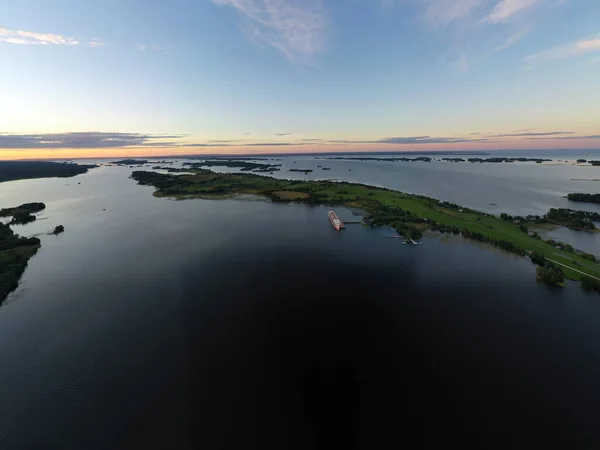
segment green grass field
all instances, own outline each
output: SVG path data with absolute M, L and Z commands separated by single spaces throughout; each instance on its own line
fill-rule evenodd
M 447 207 L 438 200 L 381 188 L 343 182 L 283 180 L 250 174 L 222 174 L 200 169 L 195 175 L 167 175 L 145 172 L 141 172 L 148 180 L 140 181 L 141 175 L 132 177 L 143 184 L 149 184 L 159 188 L 155 195 L 162 197 L 186 198 L 193 197 L 205 197 L 216 198 L 230 196 L 234 194 L 247 194 L 264 195 L 276 201 L 284 200 L 274 192 L 298 192 L 308 194 L 304 203 L 342 205 L 358 207 L 372 214 L 380 205 L 390 205 L 398 207 L 422 219 L 479 233 L 490 238 L 507 241 L 522 250 L 535 252 L 567 266 L 561 268 L 567 278 L 578 281 L 582 275 L 574 269 L 596 278 L 600 278 L 600 264 L 585 259 L 579 255 L 558 249 L 546 242 L 521 231 L 517 225 L 510 221 L 502 220 L 498 217 L 465 208 Z

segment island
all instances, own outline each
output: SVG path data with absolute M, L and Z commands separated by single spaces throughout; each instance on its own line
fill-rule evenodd
M 502 163 L 525 162 L 532 162 L 539 163 L 552 161 L 552 159 L 538 158 L 512 157 L 492 157 L 486 158 L 474 157 L 466 159 L 455 157 L 445 157 L 440 159 L 436 159 L 426 156 L 409 158 L 407 157 L 326 157 L 320 159 L 343 160 L 368 161 L 391 162 L 426 162 L 439 161 L 457 163 L 465 162 L 476 163 Z
M 96 165 L 85 165 L 66 162 L 61 163 L 44 161 L 0 161 L 0 182 L 12 181 L 23 179 L 49 178 L 56 177 L 71 177 L 85 173 L 90 169 L 97 167 Z
M 558 268 L 566 279 L 577 280 L 589 279 L 600 281 L 600 266 L 594 256 L 572 249 L 563 248 L 543 239 L 535 232 L 530 233 L 524 224 L 508 215 L 500 217 L 463 207 L 453 203 L 422 196 L 361 184 L 345 182 L 289 180 L 244 173 L 218 173 L 205 169 L 196 169 L 193 174 L 181 175 L 163 174 L 155 172 L 135 171 L 131 177 L 141 185 L 150 185 L 156 188 L 155 196 L 181 199 L 194 198 L 228 198 L 241 194 L 250 194 L 268 197 L 275 202 L 285 202 L 294 201 L 309 204 L 340 205 L 359 208 L 372 217 L 370 221 L 374 226 L 383 225 L 395 228 L 398 233 L 407 238 L 419 240 L 425 230 L 461 235 L 465 238 L 482 242 L 520 256 L 540 255 L 544 257 L 543 267 Z
M 17 288 L 19 280 L 24 271 L 27 266 L 29 259 L 36 254 L 41 245 L 40 240 L 35 237 L 28 238 L 20 237 L 14 233 L 8 224 L 4 224 L 0 222 L 0 304 L 4 301 L 10 292 Z
M 207 160 L 197 163 L 184 163 L 183 165 L 191 168 L 192 169 L 200 169 L 204 167 L 217 167 L 240 168 L 241 171 L 266 172 L 280 171 L 280 165 L 276 164 L 259 163 L 251 162 L 241 159 L 214 159 L 212 160 Z
M 430 162 L 434 159 L 430 157 L 416 157 L 412 158 L 402 157 L 324 157 L 319 159 L 334 160 L 340 160 L 363 161 L 393 162 Z
M 314 171 L 311 169 L 290 169 L 289 172 L 300 172 L 305 174 L 305 175 Z
M 36 216 L 32 215 L 47 208 L 45 204 L 40 202 L 31 203 L 23 204 L 17 207 L 6 208 L 0 209 L 0 217 L 12 217 L 12 219 L 8 224 L 12 225 L 18 224 L 19 225 L 28 223 L 36 220 Z
M 506 157 L 493 157 L 489 158 L 468 158 L 467 161 L 471 163 L 502 163 L 525 162 L 534 162 L 539 164 L 543 162 L 551 162 L 553 159 L 535 158 L 530 158 L 518 157 L 514 158 Z
M 569 193 L 567 196 L 568 200 L 578 202 L 595 203 L 600 204 L 600 194 L 578 193 Z
M 125 166 L 138 165 L 143 165 L 149 163 L 149 161 L 147 160 L 126 159 L 125 159 L 122 160 L 114 161 L 109 162 L 111 163 L 109 164 Z
M 60 225 L 56 226 L 52 234 L 56 235 L 60 234 L 64 232 L 64 227 L 63 225 Z

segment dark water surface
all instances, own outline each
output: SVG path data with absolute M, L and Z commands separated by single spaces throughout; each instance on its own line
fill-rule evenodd
M 336 233 L 327 222 L 327 208 L 243 200 L 211 201 L 176 201 L 152 198 L 152 188 L 138 186 L 126 176 L 132 169 L 102 168 L 72 179 L 31 180 L 0 185 L 0 207 L 31 201 L 45 201 L 48 207 L 37 222 L 18 228 L 22 234 L 45 233 L 62 223 L 67 231 L 58 237 L 41 235 L 43 248 L 31 261 L 19 289 L 0 309 L 0 449 L 204 448 L 430 448 L 434 445 L 486 448 L 597 448 L 600 444 L 600 297 L 570 284 L 562 290 L 535 284 L 535 267 L 525 259 L 456 239 L 428 237 L 421 246 L 405 246 L 385 237 L 391 231 L 350 226 L 343 234 Z M 337 208 L 342 219 L 350 219 L 352 212 Z

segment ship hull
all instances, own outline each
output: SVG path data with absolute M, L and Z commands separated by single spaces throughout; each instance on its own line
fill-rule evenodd
M 334 229 L 338 230 L 336 231 L 340 231 L 345 227 L 342 221 L 338 218 L 337 214 L 333 211 L 329 211 L 328 215 L 330 222 Z

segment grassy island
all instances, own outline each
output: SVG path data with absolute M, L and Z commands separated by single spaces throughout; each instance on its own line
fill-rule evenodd
M 72 177 L 81 174 L 86 173 L 89 169 L 97 167 L 96 165 L 85 165 L 70 163 L 63 163 L 40 161 L 0 161 L 0 182 L 11 181 L 22 179 L 49 178 L 52 177 Z
M 393 227 L 403 236 L 418 240 L 424 230 L 430 229 L 445 233 L 460 234 L 465 238 L 480 241 L 524 257 L 533 253 L 544 257 L 544 265 L 560 268 L 565 278 L 573 280 L 587 279 L 600 280 L 600 264 L 569 246 L 564 248 L 543 240 L 535 233 L 531 233 L 514 220 L 506 220 L 509 216 L 505 215 L 504 220 L 496 216 L 462 207 L 458 205 L 423 196 L 404 193 L 388 189 L 347 182 L 288 180 L 243 173 L 223 174 L 201 169 L 187 175 L 160 174 L 155 172 L 139 171 L 133 172 L 132 178 L 140 184 L 154 186 L 158 197 L 187 198 L 226 198 L 238 194 L 251 194 L 265 196 L 277 202 L 294 201 L 310 204 L 342 205 L 361 208 L 370 214 L 374 225 L 385 225 Z

